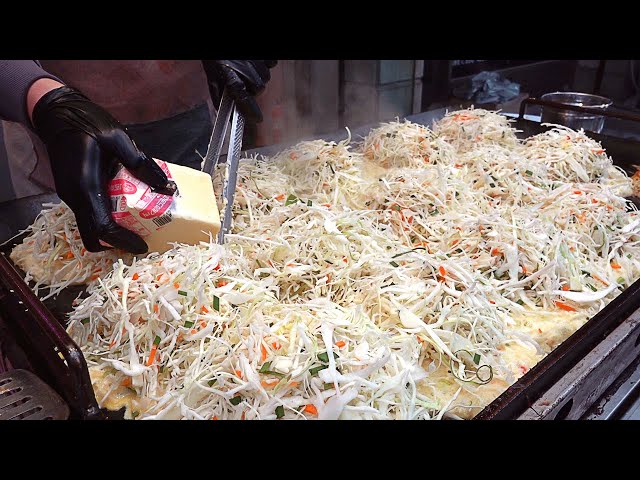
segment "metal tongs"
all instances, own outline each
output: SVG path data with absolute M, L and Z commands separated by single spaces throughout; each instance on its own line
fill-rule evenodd
M 244 127 L 244 117 L 235 106 L 234 101 L 225 89 L 223 93 L 220 105 L 204 161 L 202 171 L 213 176 L 216 167 L 220 160 L 220 155 L 225 138 L 229 121 L 233 112 L 226 164 L 226 169 L 223 181 L 223 210 L 221 226 L 218 236 L 218 244 L 224 243 L 225 235 L 231 230 L 232 212 L 237 181 L 237 174 L 241 150 Z

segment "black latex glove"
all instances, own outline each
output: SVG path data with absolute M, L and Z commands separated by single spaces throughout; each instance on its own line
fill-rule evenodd
M 263 118 L 261 111 L 254 97 L 260 94 L 265 88 L 271 77 L 269 69 L 277 64 L 277 60 L 202 60 L 209 84 L 212 101 L 216 107 L 219 105 L 224 88 L 227 88 L 237 107 L 244 117 L 245 121 L 257 123 L 261 122 Z
M 113 178 L 121 163 L 136 177 L 151 187 L 162 188 L 167 184 L 167 177 L 160 167 L 137 148 L 120 123 L 106 111 L 73 88 L 65 86 L 48 92 L 35 105 L 32 116 L 35 131 L 46 145 L 58 196 L 73 210 L 84 246 L 88 251 L 95 252 L 109 248 L 100 244 L 99 239 L 115 247 L 138 254 L 148 251 L 147 243 L 137 234 L 118 225 L 111 216 L 111 204 L 107 189 L 109 181 Z

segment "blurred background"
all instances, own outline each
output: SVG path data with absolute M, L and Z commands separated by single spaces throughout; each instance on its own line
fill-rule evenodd
M 464 108 L 473 104 L 477 107 L 517 113 L 521 101 L 529 96 L 538 97 L 546 93 L 558 91 L 572 91 L 602 95 L 613 100 L 612 110 L 640 111 L 640 61 L 630 60 L 406 60 L 282 60 L 274 70 L 272 81 L 260 100 L 266 119 L 253 134 L 253 146 L 265 146 L 321 136 L 326 133 L 334 132 L 346 126 L 355 128 L 431 110 Z M 484 103 L 478 103 L 479 97 L 467 98 L 470 94 L 470 84 L 479 74 L 512 84 L 518 93 L 507 101 L 502 98 Z M 606 123 L 604 134 L 640 138 L 640 125 L 622 125 L 614 120 Z M 530 114 L 540 113 L 531 108 Z

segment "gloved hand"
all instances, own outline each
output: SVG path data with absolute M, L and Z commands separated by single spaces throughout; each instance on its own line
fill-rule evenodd
M 134 175 L 149 186 L 161 189 L 166 186 L 168 179 L 160 167 L 137 148 L 121 124 L 106 111 L 73 88 L 62 86 L 47 93 L 35 104 L 32 117 L 35 130 L 47 147 L 56 188 L 58 195 L 73 211 L 84 246 L 88 251 L 95 252 L 109 248 L 99 243 L 100 239 L 112 246 L 137 254 L 145 253 L 148 249 L 146 242 L 137 234 L 118 225 L 111 216 L 112 207 L 107 187 L 121 163 Z
M 234 100 L 237 107 L 244 117 L 245 121 L 259 123 L 264 119 L 254 97 L 260 94 L 264 89 L 271 76 L 269 69 L 277 64 L 277 60 L 202 60 L 204 68 L 210 87 L 211 96 L 215 106 L 219 105 L 225 86 Z

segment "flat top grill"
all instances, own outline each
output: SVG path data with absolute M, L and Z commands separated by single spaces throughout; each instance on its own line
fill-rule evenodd
M 32 293 L 8 258 L 8 253 L 20 238 L 0 248 L 0 328 L 2 317 L 20 320 L 6 322 L 12 335 L 26 354 L 26 368 L 35 372 L 57 391 L 69 405 L 72 418 L 121 418 L 98 408 L 83 355 L 64 330 L 65 316 L 71 309 L 71 303 L 83 289 L 73 286 L 62 294 L 43 303 Z M 547 389 L 635 311 L 640 308 L 640 281 L 638 280 L 548 355 L 477 415 L 475 419 L 512 419 L 521 414 Z M 51 194 L 30 197 L 0 204 L 0 242 L 5 241 L 30 224 L 42 208 L 42 203 L 59 201 L 56 195 Z M 635 171 L 635 164 L 640 163 L 640 142 L 588 133 L 591 137 L 599 141 L 618 165 L 631 176 Z M 520 136 L 525 138 L 549 129 L 533 122 L 522 118 L 515 121 L 514 127 L 521 131 Z M 428 126 L 444 112 L 424 112 L 406 119 Z M 245 152 L 249 154 L 271 155 L 290 145 L 277 145 Z M 320 136 L 326 140 L 340 141 L 347 137 L 346 132 Z M 375 124 L 352 131 L 352 137 L 365 136 Z M 640 207 L 640 198 L 630 198 L 632 202 Z

